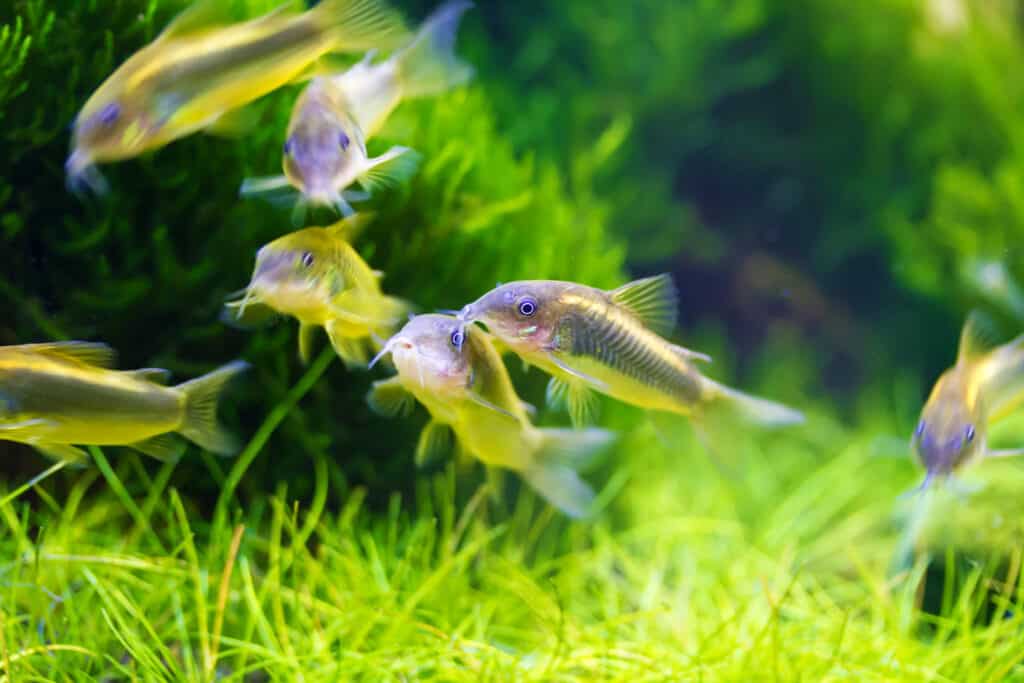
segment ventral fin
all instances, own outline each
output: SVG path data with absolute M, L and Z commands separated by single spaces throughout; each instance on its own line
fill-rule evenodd
M 431 419 L 420 433 L 415 453 L 415 466 L 422 468 L 433 464 L 448 456 L 451 450 L 452 442 L 452 432 L 450 426 Z
M 670 333 L 675 326 L 678 312 L 678 294 L 671 277 L 667 273 L 632 281 L 608 293 L 613 302 L 631 312 L 647 327 L 658 334 L 663 335 Z
M 162 462 L 176 462 L 183 455 L 186 445 L 184 439 L 173 434 L 165 434 L 142 441 L 130 444 L 129 447 Z
M 391 378 L 374 382 L 366 398 L 368 404 L 375 413 L 387 417 L 394 417 L 407 415 L 411 412 L 414 405 L 414 396 L 401 384 L 400 379 L 396 376 Z
M 111 368 L 115 365 L 116 355 L 113 349 L 105 344 L 93 342 L 70 341 L 24 345 L 22 348 L 32 352 L 99 368 Z
M 568 411 L 573 425 L 577 427 L 591 423 L 598 413 L 598 398 L 595 392 L 591 391 L 585 383 L 577 379 L 569 379 L 552 377 L 547 386 L 546 397 L 547 404 L 553 408 L 560 409 L 564 408 Z
M 978 310 L 973 310 L 968 315 L 961 333 L 958 354 L 958 363 L 974 361 L 984 355 L 996 346 L 998 337 L 994 324 L 990 318 Z
M 409 147 L 395 146 L 380 156 L 367 160 L 367 164 L 358 180 L 363 189 L 373 195 L 392 187 L 402 184 L 410 179 L 416 171 L 420 162 L 420 155 Z
M 86 451 L 77 447 L 66 444 L 36 443 L 29 444 L 47 457 L 57 461 L 66 462 L 68 465 L 76 467 L 83 467 L 89 463 L 89 457 Z

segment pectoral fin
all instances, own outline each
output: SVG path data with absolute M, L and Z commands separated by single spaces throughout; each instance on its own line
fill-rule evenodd
M 83 467 L 89 463 L 89 457 L 86 451 L 71 445 L 65 444 L 31 443 L 30 445 L 47 457 L 51 459 L 68 463 L 68 465 L 76 467 Z
M 388 188 L 399 185 L 409 180 L 418 168 L 421 156 L 409 147 L 395 146 L 380 156 L 368 159 L 363 172 L 359 175 L 358 180 L 363 189 L 373 195 Z
M 338 355 L 347 367 L 365 367 L 369 360 L 365 338 L 354 338 L 342 336 L 342 329 L 339 320 L 330 320 L 325 326 L 330 342 Z
M 1007 449 L 989 450 L 986 454 L 987 457 L 1014 457 L 1024 455 L 1024 448 L 1019 448 L 1015 449 Z
M 394 417 L 408 414 L 412 410 L 414 403 L 414 396 L 401 384 L 400 379 L 396 376 L 388 379 L 374 382 L 366 398 L 368 404 L 373 411 L 385 417 Z
M 129 447 L 162 462 L 177 462 L 185 451 L 186 443 L 182 438 L 172 434 L 165 434 L 142 441 L 130 444 Z
M 449 426 L 435 420 L 430 420 L 420 434 L 415 453 L 415 464 L 421 468 L 428 466 L 446 457 L 451 450 L 452 442 L 452 432 Z
M 256 106 L 251 105 L 223 113 L 213 122 L 204 129 L 206 133 L 214 136 L 230 138 L 239 137 L 250 132 L 258 126 L 262 111 Z
M 567 364 L 551 351 L 546 352 L 548 360 L 557 367 L 568 375 L 601 391 L 607 390 L 606 383 L 572 367 Z
M 475 392 L 469 390 L 468 395 L 469 399 L 478 405 L 508 417 L 514 420 L 517 420 L 516 416 L 509 411 L 496 405 Z

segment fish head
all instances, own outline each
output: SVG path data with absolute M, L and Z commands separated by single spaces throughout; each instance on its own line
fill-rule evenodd
M 466 325 L 456 317 L 436 314 L 414 316 L 404 327 L 387 342 L 383 352 L 390 351 L 393 362 L 400 375 L 411 384 L 419 386 L 437 395 L 448 396 L 462 391 L 469 385 L 472 371 L 469 347 L 465 340 L 469 331 Z
M 941 380 L 924 408 L 912 438 L 912 447 L 929 476 L 947 476 L 985 451 L 985 421 L 974 401 L 967 400 L 957 388 L 958 383 L 947 380 Z
M 535 281 L 520 281 L 500 285 L 476 301 L 464 307 L 459 314 L 459 318 L 466 323 L 481 322 L 495 335 L 516 351 L 527 352 L 543 348 L 551 344 L 565 312 L 565 306 L 562 300 L 567 289 L 573 287 L 572 283 L 539 280 Z
M 142 109 L 136 106 L 128 99 L 106 95 L 100 90 L 86 104 L 73 123 L 72 148 L 65 165 L 69 184 L 73 187 L 86 184 L 96 191 L 103 191 L 102 182 L 94 168 L 95 162 L 123 159 L 143 151 L 145 141 L 149 138 L 153 129 L 153 119 Z
M 246 293 L 246 298 L 251 301 L 264 303 L 280 312 L 295 315 L 301 318 L 312 317 L 314 311 L 321 310 L 325 303 L 344 289 L 345 279 L 341 271 L 336 265 L 336 245 L 325 229 L 313 227 L 294 232 L 265 245 L 257 253 L 253 275 Z
M 366 155 L 361 131 L 352 119 L 320 99 L 306 97 L 289 127 L 283 147 L 283 170 L 290 183 L 312 204 L 334 206 L 347 213 L 341 192 L 356 180 L 361 164 Z

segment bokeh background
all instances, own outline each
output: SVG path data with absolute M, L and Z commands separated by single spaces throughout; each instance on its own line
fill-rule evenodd
M 564 278 L 610 287 L 633 275 L 672 271 L 681 289 L 682 336 L 688 344 L 721 347 L 721 372 L 743 384 L 761 366 L 791 366 L 769 390 L 784 399 L 821 401 L 824 409 L 851 419 L 863 389 L 905 377 L 920 393 L 953 356 L 959 324 L 970 306 L 984 305 L 1012 328 L 1024 313 L 1024 298 L 1016 287 L 1024 222 L 1021 103 L 1024 82 L 1011 76 L 1020 54 L 1020 6 L 1015 2 L 875 0 L 864 2 L 737 0 L 598 2 L 481 3 L 466 17 L 458 49 L 479 68 L 474 86 L 439 100 L 409 103 L 400 110 L 377 145 L 399 140 L 424 152 L 425 165 L 411 186 L 374 204 L 381 215 L 358 245 L 370 262 L 387 273 L 387 288 L 427 309 L 457 307 L 499 281 L 525 277 Z M 294 324 L 250 332 L 226 327 L 218 318 L 224 296 L 246 284 L 256 248 L 290 229 L 288 213 L 236 196 L 242 178 L 277 172 L 284 122 L 298 87 L 265 98 L 259 127 L 238 140 L 196 135 L 140 160 L 105 167 L 115 191 L 109 198 L 84 200 L 65 192 L 62 171 L 71 119 L 86 97 L 124 57 L 151 40 L 182 3 L 16 1 L 0 9 L 0 238 L 5 259 L 0 278 L 0 342 L 13 343 L 65 338 L 105 340 L 119 350 L 122 367 L 162 365 L 187 378 L 240 355 L 255 365 L 228 418 L 249 433 L 298 378 Z M 370 415 L 362 400 L 370 377 L 335 367 L 281 426 L 245 482 L 256 492 L 283 472 L 303 486 L 303 453 L 312 447 L 330 452 L 353 481 L 387 492 L 411 477 L 406 453 L 419 425 L 386 423 Z M 430 11 L 428 2 L 399 3 L 414 21 Z M 4 469 L 23 459 L 23 449 L 4 444 Z
M 681 291 L 679 341 L 713 354 L 712 376 L 807 409 L 809 426 L 790 435 L 726 433 L 708 460 L 683 424 L 668 449 L 642 412 L 604 402 L 602 420 L 625 434 L 616 451 L 588 475 L 615 525 L 679 511 L 736 515 L 765 554 L 835 534 L 806 557 L 849 577 L 838 551 L 865 542 L 884 565 L 895 550 L 869 545 L 904 528 L 889 512 L 896 495 L 918 480 L 906 443 L 931 382 L 953 361 L 962 319 L 975 306 L 987 312 L 1005 339 L 1024 328 L 1024 60 L 1024 4 L 1010 0 L 566 0 L 561 2 L 480 0 L 464 20 L 458 51 L 478 68 L 473 84 L 443 97 L 403 104 L 371 149 L 406 143 L 423 153 L 423 166 L 410 184 L 370 203 L 379 216 L 355 245 L 373 266 L 386 272 L 385 289 L 428 310 L 459 307 L 499 282 L 523 278 L 572 279 L 608 289 L 634 277 L 671 271 Z M 183 381 L 240 356 L 254 365 L 225 402 L 224 419 L 243 436 L 254 434 L 305 373 L 296 356 L 296 325 L 289 320 L 251 331 L 228 326 L 219 319 L 224 298 L 247 283 L 257 248 L 291 229 L 289 211 L 237 197 L 243 178 L 278 173 L 285 123 L 299 86 L 286 88 L 260 102 L 260 125 L 236 140 L 196 134 L 143 158 L 103 167 L 114 191 L 104 198 L 77 198 L 63 187 L 70 122 L 88 95 L 124 58 L 151 40 L 185 3 L 177 0 L 8 0 L 0 9 L 0 345 L 57 339 L 103 340 L 118 349 L 122 368 L 165 366 Z M 315 494 L 314 462 L 331 462 L 327 507 L 343 506 L 358 489 L 371 512 L 384 515 L 398 499 L 412 509 L 426 477 L 457 472 L 457 498 L 465 504 L 483 474 L 448 463 L 418 473 L 411 456 L 424 413 L 392 421 L 371 414 L 363 399 L 370 383 L 388 371 L 348 372 L 336 361 L 279 424 L 238 483 L 240 506 L 257 509 L 283 487 L 300 504 Z M 1024 535 L 1012 509 L 1022 477 L 1014 464 L 1002 464 L 994 497 L 981 497 L 940 538 L 958 548 L 979 546 L 1005 563 Z M 232 463 L 193 451 L 166 476 L 198 520 L 207 520 Z M 0 476 L 12 486 L 43 469 L 46 462 L 27 448 L 0 441 Z M 130 495 L 144 495 L 160 465 L 114 449 L 109 453 Z M 542 404 L 545 377 L 509 364 L 526 399 Z M 405 0 L 396 3 L 414 23 L 428 14 L 435 3 Z M 63 471 L 47 484 L 58 498 L 81 475 Z M 941 568 L 972 561 L 955 554 L 938 563 L 937 586 L 949 575 Z M 730 554 L 725 541 L 700 556 L 713 563 Z M 566 416 L 542 410 L 544 423 L 565 424 Z M 254 13 L 277 3 L 249 0 Z M 326 224 L 332 217 L 314 213 L 307 223 Z M 924 600 L 941 612 L 943 595 Z M 870 503 L 872 520 L 855 516 Z

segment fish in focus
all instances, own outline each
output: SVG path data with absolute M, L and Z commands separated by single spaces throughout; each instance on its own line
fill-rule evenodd
M 372 53 L 340 75 L 315 77 L 297 100 L 291 116 L 283 149 L 283 175 L 246 180 L 242 187 L 242 196 L 270 194 L 289 186 L 300 192 L 300 206 L 307 204 L 333 207 L 345 216 L 353 213 L 348 199 L 367 198 L 380 190 L 406 180 L 418 166 L 418 155 L 407 147 L 395 146 L 376 157 L 369 157 L 366 142 L 379 131 L 388 117 L 403 100 L 438 94 L 469 81 L 473 68 L 454 55 L 454 43 L 461 16 L 472 4 L 463 0 L 455 0 L 442 6 L 427 19 L 409 44 L 384 61 L 374 64 Z M 346 188 L 358 182 L 364 192 L 345 192 Z
M 114 354 L 108 346 L 96 343 L 62 342 L 0 347 L 0 439 L 27 444 L 51 458 L 75 464 L 86 464 L 88 455 L 79 445 L 126 446 L 166 462 L 180 457 L 185 445 L 182 437 L 211 452 L 229 456 L 238 450 L 238 442 L 217 423 L 217 400 L 226 383 L 248 367 L 244 362 L 233 362 L 202 377 L 173 387 L 164 386 L 168 373 L 157 368 L 122 372 L 112 369 Z
M 406 40 L 401 17 L 377 0 L 324 0 L 312 9 L 298 13 L 291 2 L 257 19 L 231 24 L 229 0 L 201 0 L 177 17 L 154 41 L 127 59 L 90 97 L 74 122 L 72 150 L 66 164 L 69 185 L 76 190 L 84 184 L 99 192 L 106 186 L 94 164 L 131 158 L 203 129 L 228 131 L 236 123 L 234 111 L 288 83 L 307 76 L 321 57 L 334 52 L 348 52 L 391 47 Z
M 711 361 L 708 356 L 670 343 L 661 336 L 674 328 L 677 311 L 677 296 L 670 277 L 663 275 L 637 280 L 610 292 L 565 281 L 520 281 L 502 285 L 462 309 L 458 317 L 466 323 L 481 322 L 515 354 L 551 375 L 547 396 L 552 403 L 567 403 L 574 425 L 589 421 L 595 408 L 596 391 L 641 408 L 697 417 L 710 408 L 724 407 L 761 426 L 780 426 L 802 422 L 803 415 L 792 408 L 729 388 L 703 375 L 695 363 Z
M 1024 448 L 997 450 L 990 449 L 987 444 L 988 428 L 1014 411 L 1024 400 L 1024 334 L 1003 345 L 992 348 L 984 339 L 978 314 L 969 315 L 962 331 L 956 363 L 939 377 L 925 404 L 911 440 L 912 449 L 927 472 L 922 489 L 938 478 L 945 479 L 968 464 L 984 458 L 1023 455 Z
M 311 227 L 288 234 L 264 246 L 258 251 L 253 275 L 241 298 L 226 305 L 239 317 L 243 316 L 250 305 L 261 304 L 281 314 L 295 317 L 299 322 L 299 354 L 304 363 L 310 359 L 313 335 L 318 327 L 324 328 L 336 352 L 348 366 L 365 366 L 373 350 L 377 350 L 411 310 L 409 302 L 383 294 L 380 285 L 381 273 L 371 269 L 349 242 L 374 217 L 368 212 L 343 219 L 330 227 Z
M 593 428 L 581 430 L 538 428 L 531 423 L 528 407 L 518 398 L 507 371 L 488 334 L 478 328 L 470 329 L 453 316 L 431 314 L 414 317 L 386 344 L 382 353 L 390 353 L 398 375 L 375 383 L 368 396 L 369 405 L 384 415 L 395 415 L 410 410 L 414 398 L 426 407 L 432 418 L 421 434 L 415 457 L 419 464 L 431 459 L 437 451 L 446 449 L 453 432 L 458 448 L 487 465 L 515 471 L 544 498 L 570 516 L 585 516 L 593 503 L 593 491 L 575 472 L 582 463 L 612 442 L 613 436 L 609 431 Z

